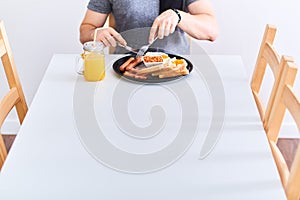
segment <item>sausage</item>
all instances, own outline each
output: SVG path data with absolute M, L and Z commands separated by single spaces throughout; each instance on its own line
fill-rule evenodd
M 129 63 L 130 64 L 126 66 L 126 69 L 127 71 L 132 69 L 140 63 L 142 62 L 142 61 L 141 57 L 137 57 L 134 61 Z
M 137 79 L 143 79 L 143 80 L 147 79 L 147 76 L 141 75 L 136 75 L 136 74 L 129 71 L 125 71 L 123 75 Z
M 135 75 L 135 78 L 138 79 L 146 80 L 147 78 L 147 76 L 141 75 Z
M 125 69 L 131 62 L 135 60 L 134 57 L 130 57 L 127 61 L 122 64 L 119 69 L 121 70 L 119 71 L 125 71 Z

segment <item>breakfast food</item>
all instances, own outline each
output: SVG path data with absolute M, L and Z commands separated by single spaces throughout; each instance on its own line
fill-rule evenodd
M 120 67 L 120 71 L 125 73 L 123 75 L 137 79 L 152 79 L 150 78 L 160 79 L 172 77 L 181 76 L 189 74 L 189 70 L 187 68 L 188 65 L 185 59 L 177 59 L 176 57 L 170 58 L 167 54 L 163 53 L 151 52 L 144 56 L 135 58 L 131 57 L 125 62 Z M 144 65 L 140 64 L 143 61 Z
M 133 61 L 132 61 L 126 66 L 126 70 L 130 70 L 136 66 L 140 63 L 142 62 L 142 58 L 140 57 L 135 58 Z
M 150 67 L 156 65 L 162 64 L 168 61 L 169 57 L 167 54 L 159 52 L 147 52 L 145 56 L 143 56 L 143 62 L 146 67 Z
M 125 71 L 124 74 L 126 76 L 132 77 L 136 79 L 141 79 L 146 80 L 147 78 L 147 76 L 143 75 L 139 75 L 131 71 Z
M 147 56 L 143 56 L 143 61 L 148 63 L 151 62 L 163 62 L 163 60 L 162 56 L 149 56 L 145 55 Z
M 162 64 L 161 64 L 159 65 L 158 65 L 151 67 L 141 69 L 136 72 L 138 74 L 144 74 L 142 75 L 154 73 L 163 69 L 164 68 L 166 67 Z
M 140 63 L 142 62 L 142 58 L 141 57 L 133 58 L 135 57 L 131 57 L 119 67 L 120 71 L 122 71 L 122 72 L 126 70 L 128 70 L 126 71 L 130 70 L 135 67 Z
M 122 64 L 119 69 L 121 70 L 119 71 L 124 71 L 125 69 L 134 59 L 133 57 L 130 57 L 127 61 Z

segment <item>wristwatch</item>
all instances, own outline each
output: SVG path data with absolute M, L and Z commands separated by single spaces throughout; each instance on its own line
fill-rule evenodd
M 178 23 L 180 23 L 181 19 L 181 15 L 179 11 L 178 10 L 173 8 L 172 10 L 177 14 L 179 19 L 178 18 Z

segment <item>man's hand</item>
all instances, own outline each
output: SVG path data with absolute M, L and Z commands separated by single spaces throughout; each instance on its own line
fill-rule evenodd
M 180 11 L 179 12 L 181 19 L 180 23 L 178 23 L 179 17 L 176 12 L 170 9 L 160 14 L 155 20 L 150 31 L 149 41 L 150 43 L 157 34 L 159 38 L 164 38 L 162 37 L 167 36 L 175 31 L 176 26 L 185 32 L 190 36 L 196 39 L 201 40 L 206 40 L 213 41 L 217 38 L 218 32 L 218 27 L 216 17 L 213 10 L 210 0 L 199 0 L 189 4 L 187 8 L 188 8 L 188 12 Z
M 103 43 L 106 47 L 112 46 L 115 47 L 117 46 L 117 42 L 118 42 L 123 45 L 126 46 L 127 44 L 123 37 L 114 29 L 110 27 L 105 27 L 94 29 L 97 30 L 96 40 Z M 95 30 L 92 36 L 92 37 L 93 38 L 94 38 Z
M 96 29 L 97 31 L 96 40 L 103 43 L 106 47 L 112 46 L 116 46 L 118 41 L 121 45 L 126 45 L 126 41 L 124 39 L 114 28 L 110 27 L 103 27 L 107 19 L 108 15 L 108 14 L 99 13 L 91 10 L 87 10 L 86 14 L 81 24 L 80 29 L 80 40 L 82 44 L 86 42 L 94 40 L 95 32 Z
M 157 35 L 159 39 L 163 39 L 166 36 L 170 36 L 168 35 L 174 33 L 176 27 L 178 23 L 179 18 L 178 16 L 173 10 L 169 9 L 159 15 L 155 20 L 151 28 L 149 39 L 149 43 L 151 43 L 154 39 L 156 35 Z

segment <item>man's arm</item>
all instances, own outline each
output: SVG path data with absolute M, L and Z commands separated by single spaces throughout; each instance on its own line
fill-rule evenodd
M 156 18 L 152 26 L 149 38 L 149 42 L 151 42 L 157 33 L 160 39 L 174 32 L 176 27 L 177 26 L 194 38 L 201 40 L 207 40 L 214 41 L 218 34 L 218 30 L 217 21 L 211 4 L 209 0 L 199 0 L 201 1 L 196 1 L 192 3 L 188 6 L 189 14 L 183 11 L 179 11 L 181 16 L 181 20 L 178 25 L 178 15 L 174 11 L 170 9 L 164 12 Z
M 202 0 L 191 3 L 188 7 L 189 13 L 186 13 L 182 11 L 179 11 L 182 17 L 181 21 L 178 25 L 180 28 L 191 36 L 197 39 L 202 40 L 207 40 L 214 41 L 216 38 L 218 34 L 218 27 L 216 17 L 213 10 L 212 6 L 209 0 Z
M 116 46 L 116 41 L 114 40 L 118 40 L 121 44 L 126 45 L 126 42 L 121 36 L 114 28 L 108 27 L 103 27 L 105 23 L 108 16 L 108 14 L 99 13 L 88 9 L 82 23 L 81 22 L 80 31 L 80 42 L 83 43 L 94 40 L 94 34 L 96 29 L 98 29 L 97 34 L 96 40 L 104 43 L 105 46 Z

